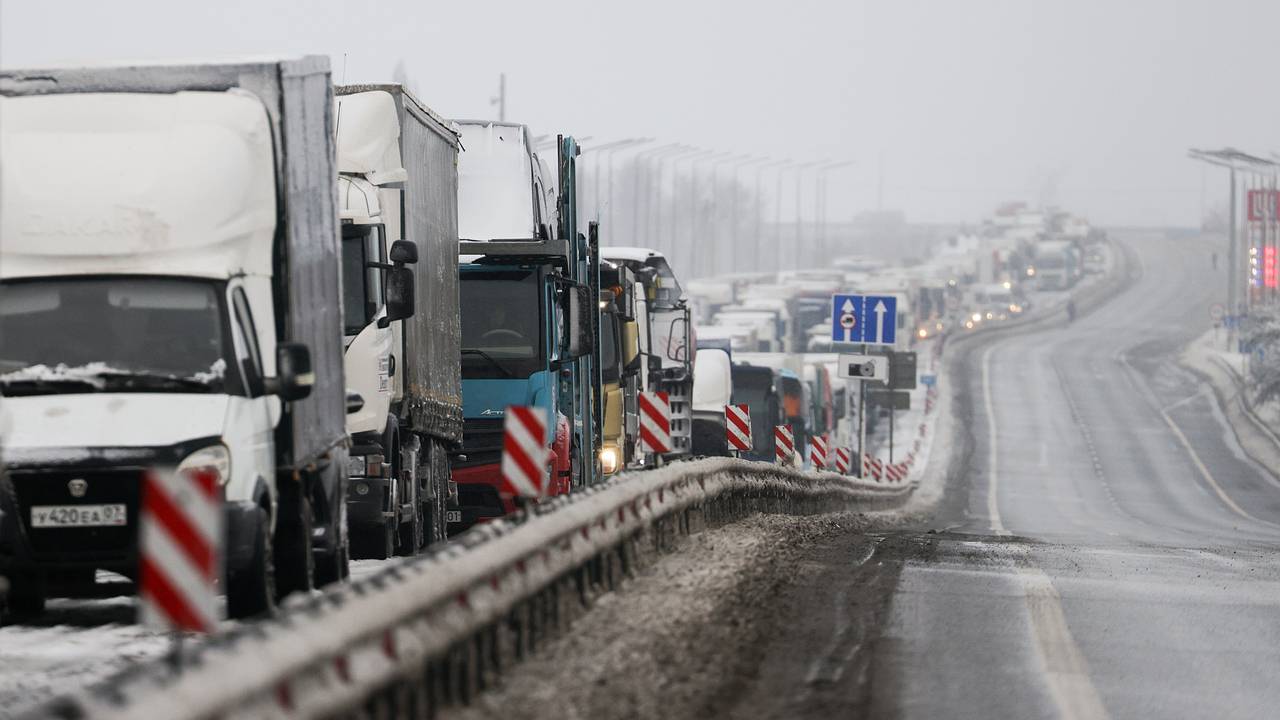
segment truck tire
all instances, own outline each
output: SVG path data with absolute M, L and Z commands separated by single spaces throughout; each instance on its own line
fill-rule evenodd
M 276 568 L 276 582 L 277 598 L 281 599 L 294 592 L 310 592 L 315 586 L 315 569 L 312 542 L 313 521 L 310 497 L 302 483 L 287 480 L 281 484 L 279 510 L 273 548 Z
M 384 560 L 393 556 L 395 550 L 397 537 L 396 526 L 388 519 L 383 525 L 373 528 L 365 528 L 351 532 L 351 542 L 357 558 Z
M 329 530 L 333 550 L 323 554 L 316 568 L 316 582 L 321 587 L 344 580 L 349 577 L 351 556 L 348 518 L 347 514 L 345 478 L 340 478 L 338 498 L 334 520 Z
M 46 598 L 43 584 L 38 577 L 24 575 L 16 575 L 8 578 L 9 592 L 0 598 L 0 625 L 15 621 L 29 620 L 40 617 L 45 611 Z
M 439 441 L 433 439 L 428 445 L 429 449 L 426 466 L 429 470 L 429 475 L 425 480 L 434 490 L 431 497 L 424 502 L 425 535 L 425 544 L 429 546 L 446 540 L 448 535 L 447 517 L 450 471 L 447 451 Z
M 272 543 L 270 539 L 270 519 L 266 509 L 259 507 L 255 514 L 252 561 L 239 572 L 229 573 L 227 585 L 227 610 L 229 618 L 238 619 L 248 618 L 273 612 L 276 601 L 276 585 Z

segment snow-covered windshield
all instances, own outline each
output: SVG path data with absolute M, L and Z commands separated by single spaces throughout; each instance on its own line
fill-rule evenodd
M 221 392 L 227 363 L 227 342 L 220 286 L 212 282 L 179 279 L 122 277 L 78 279 L 40 279 L 5 282 L 0 288 L 0 391 L 7 395 L 100 390 L 146 392 Z

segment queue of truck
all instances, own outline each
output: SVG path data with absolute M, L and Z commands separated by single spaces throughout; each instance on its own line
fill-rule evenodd
M 559 136 L 550 158 L 535 153 L 528 128 L 519 124 L 445 119 L 396 83 L 334 87 L 325 57 L 224 64 L 0 71 L 0 140 L 3 144 L 0 268 L 0 390 L 4 395 L 6 476 L 0 487 L 0 618 L 38 615 L 48 598 L 93 593 L 102 570 L 136 581 L 140 575 L 139 528 L 143 475 L 156 467 L 212 474 L 224 509 L 223 589 L 231 618 L 268 613 L 283 596 L 347 578 L 350 559 L 411 555 L 451 534 L 516 511 L 523 501 L 503 490 L 500 475 L 505 410 L 528 405 L 547 413 L 550 495 L 574 492 L 627 469 L 650 467 L 691 455 L 695 345 L 692 319 L 677 278 L 662 255 L 642 248 L 602 248 L 600 226 L 578 227 L 577 141 Z M 639 441 L 638 393 L 661 391 L 671 399 L 673 446 L 670 453 L 645 452 Z

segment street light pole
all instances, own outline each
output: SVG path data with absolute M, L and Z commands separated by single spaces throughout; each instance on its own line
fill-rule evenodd
M 731 246 L 737 244 L 742 245 L 739 241 L 738 229 L 740 225 L 738 212 L 740 189 L 738 181 L 738 173 L 742 168 L 769 162 L 770 158 L 766 157 L 749 158 L 734 166 L 732 181 L 732 198 L 730 215 L 731 221 L 729 232 Z M 737 252 L 732 255 L 731 267 L 735 272 L 739 270 L 744 253 Z M 757 172 L 757 191 L 759 174 Z
M 638 245 L 640 206 L 640 185 L 644 164 L 650 156 L 679 146 L 679 143 L 670 143 L 661 146 L 640 151 L 633 157 L 632 166 L 632 181 L 631 232 L 629 245 Z
M 592 147 L 582 148 L 582 154 L 595 153 L 595 158 L 592 175 L 593 191 L 593 202 L 595 209 L 595 220 L 600 221 L 601 178 L 603 174 L 601 166 L 605 159 L 605 153 L 611 154 L 615 150 L 632 145 L 650 141 L 652 138 L 628 138 Z
M 718 251 L 719 239 L 719 227 L 717 223 L 717 216 L 719 204 L 719 195 L 718 172 L 719 166 L 727 164 L 734 165 L 748 159 L 749 156 L 740 155 L 720 158 L 711 164 L 711 195 L 709 209 L 710 221 L 711 225 L 708 244 L 710 252 L 709 264 L 711 272 L 718 273 L 719 269 L 717 265 L 719 255 Z
M 762 223 L 762 218 L 764 210 L 762 199 L 762 177 L 765 170 L 787 165 L 794 161 L 787 159 L 782 159 L 757 167 L 755 177 L 755 209 L 754 232 L 753 269 L 759 272 L 762 268 L 763 252 L 763 242 L 761 233 Z
M 795 208 L 796 215 L 795 222 L 796 233 L 795 238 L 795 251 L 793 255 L 796 263 L 795 268 L 799 268 L 804 252 L 802 245 L 802 183 L 804 170 L 818 163 L 811 161 L 796 166 L 796 182 L 795 189 L 796 193 Z
M 689 146 L 679 144 L 661 151 L 656 151 L 646 164 L 644 171 L 643 194 L 641 198 L 641 223 L 634 244 L 639 246 L 654 247 L 649 241 L 653 229 L 660 221 L 661 200 L 660 196 L 663 167 L 666 160 L 674 155 L 678 155 L 689 152 Z M 655 202 L 654 195 L 658 196 Z
M 689 244 L 691 256 L 693 260 L 692 265 L 696 268 L 694 277 L 701 277 L 704 269 L 700 260 L 708 251 L 711 255 L 711 262 L 714 262 L 714 248 L 710 248 L 700 232 L 701 205 L 699 193 L 697 165 L 701 162 L 712 161 L 713 166 L 732 153 L 725 151 L 710 154 L 690 163 L 691 188 L 690 186 L 691 211 L 689 224 L 691 236 Z
M 609 157 L 608 166 L 607 191 L 609 210 L 609 218 L 608 227 L 614 229 L 610 231 L 614 233 L 613 237 L 617 237 L 616 232 L 616 222 L 615 207 L 613 191 L 613 182 L 615 166 L 616 153 L 611 152 Z M 633 147 L 651 142 L 655 139 L 653 138 L 643 138 L 634 142 L 628 143 L 628 147 Z
M 671 161 L 673 176 L 675 172 L 675 163 L 687 156 L 701 152 L 697 147 L 685 145 L 679 150 L 664 156 L 658 160 L 656 181 L 653 186 L 654 190 L 654 210 L 652 222 L 646 222 L 645 242 L 646 246 L 658 248 L 665 252 L 674 251 L 674 238 L 669 236 L 664 240 L 661 235 L 662 217 L 662 187 L 667 161 Z M 674 207 L 674 196 L 675 190 L 673 181 L 672 200 L 672 207 Z
M 815 184 L 815 229 L 817 252 L 820 258 L 828 252 L 827 241 L 827 173 L 836 169 L 852 165 L 854 161 L 834 161 L 820 166 L 817 170 Z
M 689 156 L 680 158 L 673 161 L 672 170 L 672 193 L 670 219 L 670 234 L 672 246 L 672 259 L 675 260 L 675 254 L 680 248 L 678 229 L 679 222 L 678 205 L 679 190 L 678 185 L 678 162 L 686 159 L 690 160 L 690 178 L 691 196 L 694 185 L 694 167 L 699 160 L 717 156 L 720 153 L 710 150 L 700 150 Z M 691 274 L 695 272 L 695 263 L 694 238 L 691 230 L 688 255 L 688 264 L 681 267 L 688 267 Z

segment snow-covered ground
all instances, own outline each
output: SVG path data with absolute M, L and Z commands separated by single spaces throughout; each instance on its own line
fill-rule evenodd
M 137 600 L 129 594 L 99 599 L 55 599 L 49 601 L 47 611 L 41 618 L 27 623 L 0 627 L 0 720 L 15 717 L 31 707 L 70 689 L 99 681 L 135 662 L 150 660 L 164 654 L 173 642 L 170 634 L 157 632 L 135 624 Z M 354 560 L 351 565 L 352 580 L 367 577 L 397 560 Z M 235 621 L 224 621 L 221 627 L 225 630 L 233 625 Z M 99 578 L 100 583 L 110 580 L 104 572 Z

